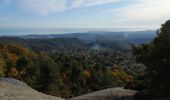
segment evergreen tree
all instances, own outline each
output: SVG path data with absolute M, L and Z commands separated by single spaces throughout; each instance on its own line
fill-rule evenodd
M 157 32 L 157 36 L 151 43 L 147 44 L 143 44 L 142 46 L 138 47 L 134 47 L 134 54 L 136 55 L 137 61 L 143 63 L 147 68 L 147 70 L 149 78 L 150 85 L 149 87 L 151 91 L 154 95 L 159 96 L 167 97 L 170 96 L 170 78 L 169 80 L 170 72 L 170 20 L 169 20 L 164 24 L 163 24 L 161 28 Z
M 58 86 L 56 86 L 60 84 L 58 84 L 59 78 L 59 69 L 56 63 L 49 57 L 43 54 L 41 56 L 40 54 L 39 61 L 40 59 L 39 66 L 39 70 L 40 72 L 38 76 L 37 85 L 37 90 L 41 91 L 42 92 L 49 93 L 47 94 L 54 93 L 51 95 L 57 95 L 53 92 L 51 91 L 56 91 L 58 90 Z

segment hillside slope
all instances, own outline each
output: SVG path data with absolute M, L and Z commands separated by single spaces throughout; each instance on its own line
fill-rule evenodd
M 80 48 L 84 48 L 86 47 L 83 41 L 80 40 L 75 38 L 54 38 L 50 39 L 46 38 L 42 39 L 24 39 L 16 37 L 0 37 L 0 42 L 5 43 L 18 43 L 24 45 L 24 46 L 36 51 L 45 51 L 60 50 L 60 49 L 62 50 L 66 49 L 67 50 L 71 50 Z
M 64 99 L 56 97 L 43 94 L 32 89 L 24 83 L 20 81 L 14 79 L 8 78 L 0 78 L 0 100 L 64 100 Z

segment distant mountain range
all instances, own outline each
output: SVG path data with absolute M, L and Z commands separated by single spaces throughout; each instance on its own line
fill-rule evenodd
M 146 43 L 150 42 L 156 35 L 156 31 L 152 30 L 148 30 L 148 31 L 122 32 L 94 32 L 78 33 L 62 34 L 58 34 L 40 35 L 30 35 L 12 36 L 6 36 L 0 37 L 0 42 L 11 42 L 18 43 L 22 44 L 31 49 L 38 51 L 42 50 L 45 51 L 55 50 L 64 49 L 70 50 L 77 49 L 83 49 L 81 48 L 90 49 L 98 49 L 100 48 L 118 50 L 128 50 L 131 48 L 131 44 L 140 45 L 138 44 Z

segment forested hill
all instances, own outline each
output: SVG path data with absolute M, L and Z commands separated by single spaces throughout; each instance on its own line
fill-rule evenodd
M 40 35 L 25 35 L 19 36 L 19 37 L 27 39 L 31 39 L 35 38 L 33 39 L 44 38 L 77 38 L 81 40 L 88 41 L 102 40 L 105 39 L 103 40 L 110 39 L 125 40 L 129 40 L 133 41 L 136 40 L 140 40 L 140 41 L 145 39 L 146 41 L 146 39 L 150 41 L 156 36 L 156 31 L 154 30 L 147 30 L 145 31 L 135 31 L 119 32 L 108 32 L 102 31 L 94 32 L 96 31 L 92 32 L 85 32 L 77 33 L 61 34 L 56 34 Z
M 61 50 L 59 49 L 65 50 L 63 49 L 68 50 L 74 50 L 74 48 L 80 49 L 85 48 L 86 48 L 85 43 L 82 41 L 78 39 L 74 38 L 55 38 L 51 39 L 45 38 L 47 39 L 24 39 L 16 37 L 0 37 L 0 42 L 5 43 L 18 43 L 24 45 L 24 46 L 29 48 L 35 51 L 46 51 Z
M 11 37 L 8 36 L 4 37 L 0 37 L 0 42 L 11 42 L 18 43 L 22 44 L 31 49 L 37 51 L 47 51 L 66 50 L 71 50 L 86 49 L 105 50 L 107 49 L 121 51 L 126 51 L 131 49 L 131 45 L 133 44 L 138 45 L 138 44 L 147 43 L 151 41 L 155 36 L 155 31 L 139 31 L 135 32 L 92 32 L 82 33 L 64 34 L 60 34 L 42 35 L 30 35 Z

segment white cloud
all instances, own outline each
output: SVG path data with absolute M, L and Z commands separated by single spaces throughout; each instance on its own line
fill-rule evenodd
M 136 2 L 136 4 L 131 6 L 132 7 L 124 8 L 123 8 L 119 10 L 120 14 L 121 15 L 126 18 L 131 19 L 137 20 L 140 19 L 150 20 L 154 20 L 166 17 L 170 17 L 170 12 L 169 14 L 170 8 L 170 0 L 155 0 L 149 1 L 143 0 L 143 2 L 141 2 L 141 0 L 137 1 L 139 2 Z
M 125 0 L 14 0 L 16 1 L 12 0 L 0 0 L 0 8 L 8 7 L 11 3 L 17 4 L 21 10 L 27 11 L 43 15 L 47 15 L 59 12 L 68 11 L 66 10 L 72 9 L 84 7 L 89 7 L 105 4 L 117 2 L 123 1 Z
M 43 15 L 47 15 L 59 12 L 67 11 L 67 10 L 75 8 L 86 7 L 100 5 L 108 3 L 112 3 L 122 1 L 124 0 L 18 0 L 19 4 L 22 9 L 36 13 Z
M 100 5 L 110 3 L 119 2 L 124 0 L 73 0 L 71 3 L 71 8 L 75 8 L 86 7 Z
M 115 16 L 116 18 L 116 19 L 113 23 L 113 24 L 117 24 L 122 25 L 126 24 L 130 25 L 127 27 L 134 27 L 138 26 L 147 27 L 147 26 L 152 27 L 159 27 L 161 23 L 170 18 L 170 12 L 169 14 L 170 8 L 170 0 L 134 0 L 131 4 L 125 7 L 115 9 L 104 11 L 104 14 L 112 14 L 114 18 Z M 156 25 L 158 26 L 155 26 Z
M 82 20 L 75 26 L 79 26 L 79 24 L 83 24 L 85 26 L 89 26 L 93 27 L 98 25 L 102 27 L 104 26 L 111 27 L 111 26 L 116 27 L 128 27 L 132 28 L 137 27 L 139 28 L 144 27 L 151 27 L 155 28 L 156 27 L 160 27 L 160 24 L 164 22 L 166 20 L 170 18 L 170 12 L 169 14 L 170 8 L 170 0 L 0 0 L 0 8 L 3 8 L 6 6 L 8 7 L 12 3 L 20 9 L 24 11 L 27 11 L 42 15 L 47 15 L 54 14 L 60 12 L 69 11 L 70 9 L 74 9 L 90 7 L 113 3 L 113 6 L 114 7 L 104 7 L 101 16 L 99 12 L 93 12 L 99 14 L 99 18 L 91 18 L 90 22 L 88 19 L 84 19 L 84 23 Z M 119 5 L 114 5 L 114 4 L 118 2 L 119 2 Z M 70 26 L 72 26 L 72 24 L 77 24 L 73 22 L 72 22 Z M 0 18 L 1 19 L 7 19 L 5 18 Z M 125 6 L 122 5 L 127 5 Z
M 43 15 L 48 15 L 54 13 L 61 12 L 65 10 L 66 10 L 67 2 L 66 0 L 17 0 L 21 3 L 19 3 L 21 8 L 22 8 L 29 11 Z

